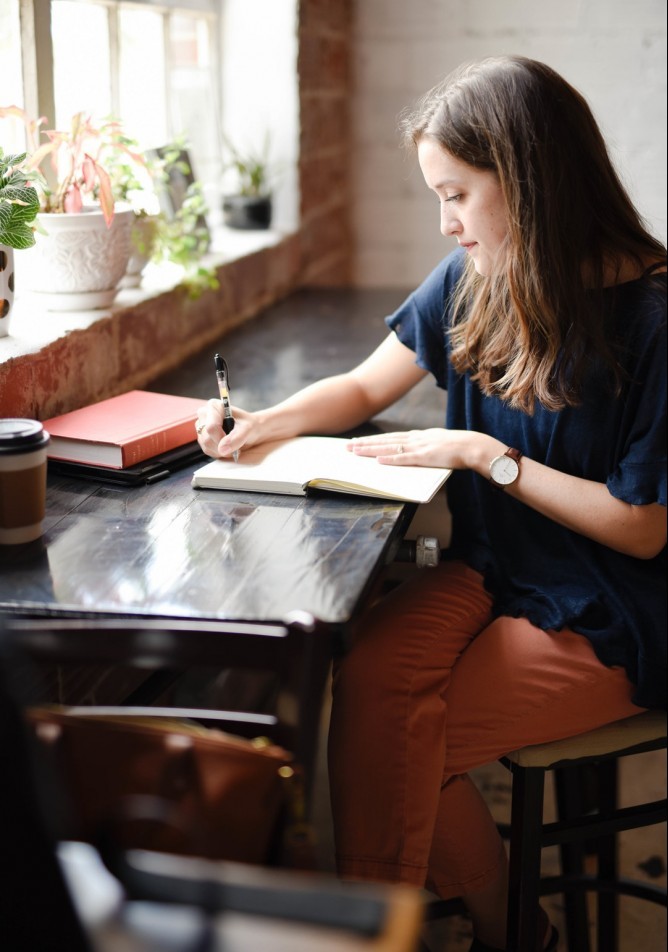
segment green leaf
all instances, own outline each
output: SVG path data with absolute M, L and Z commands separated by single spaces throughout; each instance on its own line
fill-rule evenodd
M 39 210 L 39 196 L 34 188 L 30 186 L 18 185 L 8 185 L 0 189 L 0 206 L 5 207 L 9 206 L 13 211 L 14 220 L 28 222 L 32 221 Z
M 4 244 L 19 250 L 26 249 L 35 245 L 35 238 L 33 230 L 27 225 L 19 222 L 11 227 L 11 230 L 0 229 L 0 244 Z

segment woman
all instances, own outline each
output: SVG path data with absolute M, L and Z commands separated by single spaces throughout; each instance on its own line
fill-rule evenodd
M 211 456 L 229 456 L 244 445 L 305 433 L 340 433 L 376 415 L 430 373 L 448 393 L 446 427 L 358 438 L 349 449 L 387 465 L 426 465 L 453 468 L 447 489 L 454 531 L 447 561 L 394 590 L 363 617 L 353 646 L 335 674 L 330 742 L 330 779 L 339 871 L 345 877 L 424 884 L 443 898 L 464 896 L 476 936 L 471 950 L 504 949 L 507 887 L 506 855 L 491 816 L 466 772 L 517 748 L 583 732 L 665 702 L 665 287 L 665 247 L 648 233 L 615 173 L 594 118 L 582 97 L 549 67 L 525 58 L 500 57 L 463 67 L 426 95 L 402 120 L 406 139 L 415 146 L 425 181 L 439 201 L 442 235 L 456 237 L 458 246 L 387 321 L 392 333 L 368 359 L 348 373 L 313 384 L 282 403 L 254 414 L 236 410 L 237 427 L 222 438 L 220 407 L 214 400 L 201 413 L 201 447 Z M 542 913 L 536 948 L 556 949 L 557 934 Z

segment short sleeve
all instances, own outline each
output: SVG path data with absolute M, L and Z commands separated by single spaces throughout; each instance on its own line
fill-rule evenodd
M 389 328 L 395 332 L 402 343 L 415 352 L 417 365 L 432 374 L 440 387 L 447 388 L 447 327 L 449 323 L 449 308 L 452 294 L 463 271 L 464 253 L 456 249 L 452 254 L 442 260 L 422 283 L 386 321 Z
M 657 326 L 646 336 L 642 348 L 637 347 L 634 362 L 626 369 L 630 381 L 625 389 L 625 410 L 623 418 L 623 431 L 619 435 L 619 453 L 617 463 L 606 484 L 612 495 L 632 505 L 645 505 L 657 502 L 666 506 L 666 329 L 665 316 L 661 313 Z

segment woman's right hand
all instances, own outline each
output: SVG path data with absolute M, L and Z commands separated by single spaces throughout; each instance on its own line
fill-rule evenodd
M 223 430 L 223 409 L 222 402 L 217 399 L 210 399 L 198 412 L 198 416 L 196 424 L 197 438 L 200 446 L 205 454 L 213 458 L 231 458 L 235 452 L 239 452 L 244 445 L 250 445 L 260 442 L 257 415 L 234 407 L 232 409 L 235 426 L 229 434 L 225 434 Z

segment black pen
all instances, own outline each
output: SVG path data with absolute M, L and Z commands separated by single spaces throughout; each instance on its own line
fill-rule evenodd
M 216 371 L 216 375 L 220 397 L 223 407 L 223 418 L 222 427 L 225 434 L 229 434 L 233 429 L 235 424 L 230 405 L 230 400 L 228 379 L 229 377 L 227 366 L 225 361 L 219 354 L 215 354 L 214 358 Z M 239 455 L 238 451 L 233 451 L 233 460 L 237 463 Z

